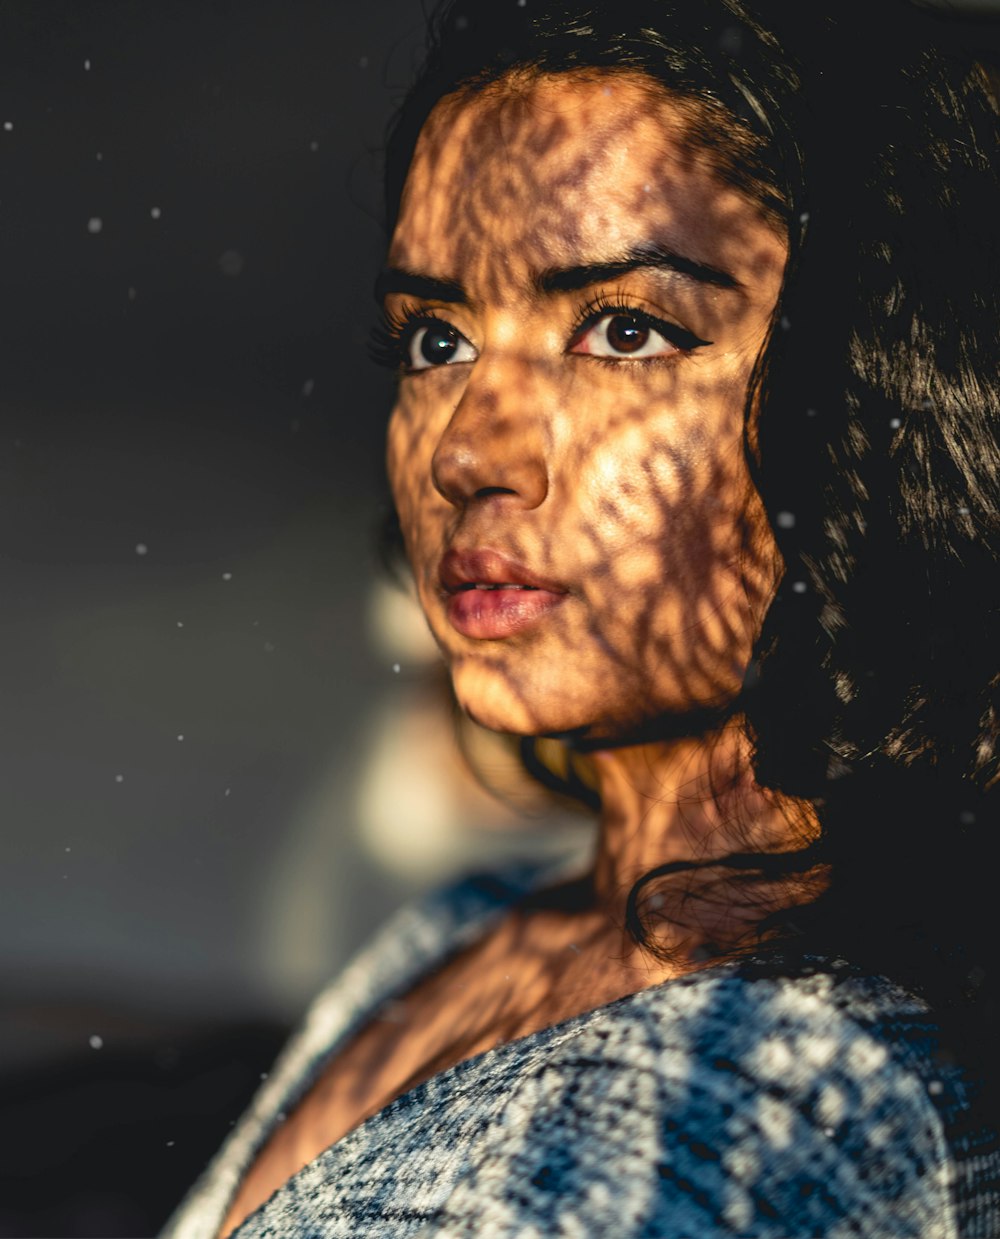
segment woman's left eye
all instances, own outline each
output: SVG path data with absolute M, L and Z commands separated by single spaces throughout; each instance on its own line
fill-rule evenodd
M 474 361 L 478 355 L 473 345 L 454 327 L 443 321 L 432 320 L 417 325 L 404 343 L 403 355 L 406 368 L 411 371 L 422 370 L 454 363 Z
M 684 329 L 664 322 L 655 324 L 649 317 L 638 313 L 608 312 L 584 324 L 576 333 L 569 349 L 571 353 L 607 358 L 628 359 L 641 359 L 666 356 L 707 343 Z

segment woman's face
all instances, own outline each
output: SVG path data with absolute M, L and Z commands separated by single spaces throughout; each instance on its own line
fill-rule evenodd
M 473 718 L 490 728 L 527 734 L 577 731 L 592 738 L 621 736 L 655 717 L 730 700 L 741 684 L 754 636 L 776 578 L 776 552 L 745 464 L 742 439 L 745 392 L 778 295 L 787 247 L 756 205 L 722 180 L 688 134 L 684 111 L 665 92 L 639 74 L 553 74 L 441 100 L 419 136 L 381 286 L 403 371 L 388 435 L 388 469 L 420 600 L 451 670 L 457 698 Z

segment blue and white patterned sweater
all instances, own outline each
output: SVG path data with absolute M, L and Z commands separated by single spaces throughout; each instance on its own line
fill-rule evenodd
M 969 1104 L 961 1069 L 937 1059 L 936 1029 L 924 1005 L 882 978 L 867 976 L 844 962 L 807 957 L 777 976 L 773 959 L 722 965 L 653 987 L 461 1062 L 411 1090 L 330 1147 L 277 1191 L 233 1233 L 241 1239 L 456 1239 L 463 1237 L 538 1239 L 693 1239 L 837 1236 L 997 1239 L 1000 1235 L 1000 1154 L 990 1133 L 968 1134 L 959 1126 Z M 378 1010 L 454 952 L 471 943 L 528 885 L 525 876 L 470 880 L 400 912 L 315 1003 L 238 1126 L 163 1233 L 163 1239 L 213 1239 L 254 1155 L 335 1053 Z

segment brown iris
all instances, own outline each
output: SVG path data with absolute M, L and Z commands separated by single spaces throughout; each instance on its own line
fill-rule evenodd
M 624 353 L 636 352 L 645 345 L 649 337 L 649 329 L 641 325 L 633 318 L 623 315 L 615 315 L 608 324 L 606 335 L 609 344 L 617 351 Z

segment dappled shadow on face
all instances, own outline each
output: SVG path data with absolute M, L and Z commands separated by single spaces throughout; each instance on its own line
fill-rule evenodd
M 621 736 L 652 718 L 725 703 L 737 693 L 778 568 L 774 546 L 749 478 L 742 445 L 744 399 L 752 365 L 767 335 L 785 258 L 785 244 L 756 206 L 720 179 L 690 139 L 684 108 L 637 75 L 594 73 L 519 80 L 439 103 L 417 145 L 388 265 L 461 286 L 462 299 L 390 293 L 392 316 L 429 315 L 453 328 L 470 347 L 457 361 L 403 374 L 390 428 L 388 465 L 407 547 L 429 623 L 450 664 L 458 698 L 474 718 L 497 729 L 532 734 L 573 732 L 595 738 Z M 475 639 L 454 628 L 440 574 L 446 551 L 493 550 L 566 595 L 537 620 L 503 639 Z M 644 342 L 634 354 L 616 349 L 630 323 Z M 656 251 L 657 259 L 627 268 L 625 260 Z M 597 266 L 597 278 L 582 280 L 580 268 Z

